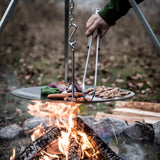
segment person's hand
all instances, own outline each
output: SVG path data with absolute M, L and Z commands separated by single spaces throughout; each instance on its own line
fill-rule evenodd
M 96 15 L 92 15 L 89 19 L 86 24 L 87 32 L 86 30 L 86 35 L 87 37 L 91 35 L 95 30 L 99 28 L 100 32 L 100 38 L 101 38 L 103 37 L 110 27 L 99 15 L 100 14 L 94 14 Z

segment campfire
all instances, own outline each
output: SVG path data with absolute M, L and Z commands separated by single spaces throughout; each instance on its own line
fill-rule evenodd
M 106 143 L 104 143 L 98 135 L 86 124 L 84 122 L 79 116 L 79 103 L 69 102 L 65 103 L 61 102 L 45 102 L 45 103 L 38 101 L 33 101 L 33 103 L 28 106 L 29 111 L 28 111 L 31 115 L 46 118 L 47 116 L 48 120 L 46 127 L 40 125 L 29 132 L 32 132 L 31 136 L 32 142 L 29 146 L 24 149 L 25 150 L 16 156 L 14 150 L 13 156 L 9 159 L 14 160 L 30 159 L 51 160 L 80 160 L 86 159 L 101 160 L 120 159 L 109 147 Z

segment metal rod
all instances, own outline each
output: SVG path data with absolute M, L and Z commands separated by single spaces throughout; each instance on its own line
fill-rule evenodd
M 85 99 L 85 81 L 88 67 L 88 64 L 90 56 L 91 49 L 93 37 L 93 33 L 92 33 L 89 38 L 89 42 L 87 48 L 88 46 L 88 51 L 87 58 L 86 62 L 84 75 L 83 78 L 82 92 L 82 94 Z
M 74 98 L 74 85 L 75 87 L 74 83 L 75 77 L 74 67 L 75 55 L 74 54 L 75 48 L 74 47 L 76 46 L 73 46 L 72 49 L 72 98 Z
M 129 1 L 137 16 L 141 22 L 143 26 L 147 32 L 150 38 L 158 51 L 160 54 L 160 44 L 152 29 L 146 19 L 141 10 L 135 1 L 136 0 L 129 0 Z
M 74 66 L 75 60 L 73 59 L 75 59 L 74 55 L 75 51 L 75 47 L 76 41 L 71 41 L 72 38 L 76 32 L 77 28 L 77 26 L 73 23 L 74 24 L 70 24 L 69 28 L 73 28 L 72 27 L 74 28 L 70 36 L 69 37 L 68 42 L 71 47 L 72 53 L 72 98 L 74 98 L 74 88 L 75 74 L 75 70 Z
M 82 92 L 83 97 L 85 98 L 85 82 L 87 71 L 89 59 L 90 55 L 91 49 L 93 38 L 93 33 L 89 36 L 88 41 L 87 47 L 88 49 L 88 53 L 86 62 L 84 75 L 83 77 Z M 100 49 L 100 45 L 99 47 L 100 42 L 99 31 L 99 29 L 97 29 L 97 39 L 96 48 L 96 52 L 95 67 L 95 76 L 94 85 L 93 94 L 91 100 L 92 101 L 95 95 L 96 90 L 97 78 L 97 74 L 98 58 L 98 52 Z M 97 7 L 95 14 L 97 14 L 99 10 Z
M 2 32 L 5 27 L 6 23 L 7 25 L 8 20 L 10 17 L 18 1 L 19 0 L 11 0 L 2 18 L 0 22 L 0 36 Z
M 76 32 L 77 28 L 77 26 L 74 22 L 74 2 L 75 1 L 71 0 L 69 2 L 70 11 L 69 9 L 70 13 L 69 11 L 70 22 L 69 29 L 71 30 L 72 27 L 73 29 L 71 33 L 71 34 L 68 39 L 68 43 L 71 47 L 72 53 L 72 98 L 74 98 L 74 88 L 75 80 L 74 82 L 75 78 L 75 70 L 74 66 L 75 60 L 74 61 L 75 57 L 74 58 L 75 54 L 74 56 L 75 51 L 75 47 L 76 41 L 73 41 L 72 39 Z
M 97 31 L 97 42 L 96 51 L 96 55 L 95 68 L 95 75 L 94 88 L 92 97 L 91 101 L 92 101 L 95 95 L 97 82 L 97 71 L 98 63 L 98 59 L 99 45 L 100 38 L 99 35 L 99 28 Z
M 65 76 L 64 74 L 65 78 L 64 76 L 65 82 L 66 83 L 67 83 L 68 69 L 68 41 L 69 27 L 69 0 L 65 0 L 65 24 L 64 28 L 65 26 L 64 41 L 65 41 L 64 44 L 64 57 L 65 61 L 64 59 L 65 66 L 64 64 L 65 70 Z

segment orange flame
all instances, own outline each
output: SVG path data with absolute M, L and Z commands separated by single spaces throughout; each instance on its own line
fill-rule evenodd
M 10 160 L 14 160 L 16 155 L 16 151 L 17 150 L 13 149 L 13 153 L 11 157 L 10 156 Z
M 34 141 L 38 138 L 42 136 L 45 132 L 45 130 L 44 125 L 43 127 L 41 123 L 40 125 L 39 125 L 35 128 L 33 129 L 35 130 L 31 136 L 32 141 Z
M 31 115 L 44 118 L 48 117 L 50 120 L 47 126 L 56 125 L 60 128 L 65 127 L 66 131 L 62 131 L 61 133 L 61 137 L 59 137 L 58 142 L 59 151 L 64 155 L 67 156 L 68 152 L 68 148 L 69 144 L 70 144 L 69 139 L 71 133 L 71 129 L 73 125 L 72 118 L 78 114 L 79 114 L 79 104 L 72 102 L 62 103 L 64 102 L 49 102 L 43 103 L 39 101 L 33 101 L 33 104 L 30 104 L 28 107 L 29 111 L 28 111 Z M 41 125 L 36 127 L 34 132 L 31 136 L 31 138 L 33 141 L 42 136 L 45 132 L 45 130 L 43 126 Z M 56 158 L 58 156 L 45 152 L 45 155 L 43 151 L 40 153 L 43 155 L 43 159 L 46 160 L 47 160 L 47 157 L 52 157 Z
M 59 137 L 56 144 L 51 143 L 45 151 L 43 149 L 40 153 L 40 160 L 49 160 L 55 158 L 59 159 L 59 154 L 63 154 L 68 160 L 68 151 L 70 143 L 70 137 L 74 137 L 76 141 L 81 147 L 81 152 L 82 160 L 85 156 L 89 157 L 93 157 L 97 154 L 93 148 L 92 144 L 89 141 L 86 134 L 82 132 L 78 132 L 74 130 L 74 124 L 72 119 L 77 115 L 80 113 L 79 108 L 79 104 L 72 102 L 65 102 L 67 103 L 59 102 L 49 102 L 33 101 L 28 107 L 29 111 L 28 112 L 33 116 L 44 118 L 48 118 L 49 120 L 46 125 L 47 126 L 55 126 L 55 125 L 60 128 L 65 128 L 61 133 L 61 137 Z M 41 124 L 34 129 L 34 133 L 31 136 L 32 140 L 34 141 L 41 136 L 46 133 L 45 129 Z M 58 149 L 56 149 L 56 153 L 52 150 L 58 145 Z M 11 157 L 13 159 L 9 159 L 11 160 L 15 159 Z M 51 145 L 56 145 L 54 146 Z
M 28 107 L 29 111 L 28 110 L 29 114 L 30 114 L 37 117 L 41 117 L 45 118 L 47 117 L 51 119 L 52 120 L 56 120 L 57 118 L 62 119 L 68 118 L 70 114 L 73 114 L 74 116 L 78 114 L 79 113 L 79 109 L 78 106 L 81 105 L 73 102 L 62 103 L 64 102 L 47 102 L 43 103 L 39 101 L 33 101 L 34 104 L 30 104 Z

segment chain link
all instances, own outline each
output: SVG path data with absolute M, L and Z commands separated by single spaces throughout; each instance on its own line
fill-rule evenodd
M 72 49 L 73 50 L 74 50 L 76 42 L 77 41 L 72 41 L 72 39 L 75 33 L 76 33 L 77 27 L 77 26 L 74 22 L 74 1 L 73 0 L 69 0 L 69 11 L 70 23 L 69 27 L 70 29 L 73 28 L 73 30 L 68 40 L 68 42 L 70 45 Z
M 70 23 L 73 24 L 74 20 L 74 1 L 73 0 L 69 0 L 69 5 L 70 9 L 69 14 L 70 19 Z

